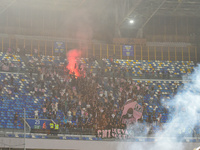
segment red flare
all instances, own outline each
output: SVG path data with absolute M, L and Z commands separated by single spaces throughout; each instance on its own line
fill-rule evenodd
M 81 56 L 81 51 L 74 49 L 72 50 L 70 50 L 67 54 L 68 64 L 66 68 L 71 72 L 68 73 L 72 74 L 74 71 L 75 75 L 75 76 L 79 77 L 80 75 L 78 68 L 78 64 L 76 63 L 76 59 L 80 58 Z

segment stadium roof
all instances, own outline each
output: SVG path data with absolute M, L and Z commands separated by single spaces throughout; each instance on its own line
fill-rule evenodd
M 75 20 L 70 18 L 76 18 L 75 22 L 78 23 L 79 19 L 86 22 L 88 19 L 90 25 L 96 32 L 105 34 L 112 30 L 114 26 L 126 28 L 128 27 L 127 21 L 131 19 L 135 19 L 134 29 L 143 29 L 148 22 L 155 16 L 169 16 L 186 17 L 184 16 L 193 17 L 200 17 L 200 0 L 0 0 L 0 18 L 8 11 L 15 12 L 19 14 L 20 9 L 27 9 L 22 13 L 26 12 L 28 16 L 27 18 L 23 17 L 25 15 L 22 14 L 20 27 L 24 28 L 30 26 L 30 22 L 26 20 L 30 17 L 30 13 L 41 14 L 35 18 L 37 18 L 38 24 L 42 22 L 43 18 L 47 17 L 47 14 L 51 14 L 51 18 L 49 22 L 46 20 L 47 24 L 52 24 L 51 20 L 56 20 L 53 18 L 56 18 L 60 27 L 60 28 L 69 26 L 73 28 L 72 22 Z M 15 18 L 17 14 L 10 13 L 12 14 L 11 18 Z M 86 16 L 84 19 L 84 12 Z M 113 36 L 112 34 L 107 36 Z M 86 14 L 84 11 L 87 10 Z M 12 24 L 15 25 L 15 23 Z M 105 33 L 102 32 L 105 31 Z M 85 10 L 81 11 L 80 10 Z
M 147 23 L 153 16 L 183 16 L 196 17 L 200 17 L 200 0 L 124 0 L 123 2 L 120 0 L 116 0 L 119 8 L 123 9 L 125 9 L 121 11 L 126 13 L 122 14 L 125 16 L 123 17 L 122 18 L 120 24 L 121 24 L 128 18 L 139 18 L 140 21 L 142 17 L 143 23 L 143 25 Z
M 86 7 L 91 6 L 91 4 L 93 8 L 97 8 L 101 5 L 107 5 L 110 10 L 113 7 L 116 2 L 119 8 L 120 6 L 123 10 L 124 9 L 123 7 L 129 8 L 126 10 L 132 10 L 132 13 L 130 13 L 130 15 L 133 13 L 140 14 L 143 16 L 148 16 L 148 14 L 153 14 L 151 13 L 155 12 L 155 15 L 166 15 L 187 16 L 200 16 L 200 0 L 27 0 L 1 0 L 0 2 L 0 6 L 1 10 L 6 9 L 14 3 L 14 2 L 19 3 L 26 5 L 31 5 L 31 7 L 39 7 L 37 8 L 46 7 L 53 8 L 59 10 L 67 10 L 75 8 L 82 5 L 86 5 Z M 110 3 L 109 5 L 107 4 Z
M 145 16 L 148 16 L 148 13 L 152 14 L 152 12 L 155 12 L 155 15 L 165 15 L 182 16 L 200 16 L 200 1 L 198 0 L 142 0 L 139 6 L 135 11 Z M 135 0 L 137 1 L 139 0 Z

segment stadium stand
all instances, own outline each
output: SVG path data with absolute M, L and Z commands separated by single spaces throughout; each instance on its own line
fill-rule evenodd
M 102 60 L 107 64 L 102 68 L 95 59 L 82 58 L 77 61 L 80 73 L 85 67 L 84 77 L 77 77 L 73 74 L 70 74 L 69 70 L 64 69 L 67 64 L 66 59 L 55 56 L 36 56 L 26 55 L 29 61 L 29 64 L 19 66 L 23 69 L 26 65 L 29 72 L 29 74 L 20 73 L 0 73 L 1 79 L 0 83 L 1 87 L 1 94 L 0 98 L 1 108 L 1 120 L 0 128 L 12 128 L 23 129 L 23 108 L 26 108 L 26 118 L 34 118 L 35 116 L 34 112 L 38 109 L 39 119 L 51 119 L 60 125 L 59 133 L 74 134 L 95 134 L 96 129 L 119 128 L 125 128 L 125 125 L 121 123 L 121 119 L 122 109 L 127 99 L 132 99 L 138 102 L 143 108 L 143 116 L 139 121 L 142 123 L 151 123 L 156 122 L 161 115 L 160 122 L 165 124 L 171 117 L 168 113 L 169 109 L 174 109 L 165 105 L 177 91 L 177 89 L 182 87 L 183 81 L 181 80 L 168 80 L 175 78 L 175 79 L 193 71 L 194 63 L 186 61 L 182 62 L 160 61 L 142 61 L 124 60 L 116 59 L 113 64 L 107 59 Z M 154 70 L 158 75 L 153 76 L 154 80 L 148 79 L 153 77 L 146 75 L 143 77 L 147 79 L 134 79 L 135 76 L 139 76 L 148 71 L 152 73 Z M 22 61 L 19 55 L 15 56 L 9 57 L 1 52 L 2 58 Z M 14 112 L 18 112 L 18 117 L 17 124 L 14 124 Z M 158 130 L 160 125 L 158 123 L 153 125 L 152 130 Z M 169 71 L 170 77 L 162 77 L 166 72 L 164 71 Z M 130 74 L 126 75 L 123 70 L 126 74 L 129 70 L 129 66 L 131 69 Z M 122 74 L 117 75 L 117 71 Z
M 111 62 L 110 59 L 103 59 L 108 67 L 110 67 L 115 64 L 116 66 L 120 66 L 120 70 L 124 68 L 124 71 L 127 72 L 126 76 L 131 76 L 149 78 L 159 78 L 163 79 L 168 78 L 180 78 L 185 74 L 193 72 L 194 64 L 192 61 L 162 61 L 156 60 L 158 61 L 137 60 L 123 60 L 117 59 L 113 61 L 115 62 Z
M 1 70 L 4 71 L 13 71 L 17 72 L 21 71 L 25 71 L 25 64 L 22 60 L 21 58 L 18 54 L 6 53 L 0 52 L 0 60 Z

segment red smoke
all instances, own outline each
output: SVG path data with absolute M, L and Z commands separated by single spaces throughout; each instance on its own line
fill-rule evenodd
M 74 71 L 75 75 L 75 76 L 79 77 L 80 75 L 78 68 L 78 64 L 76 63 L 76 59 L 80 58 L 81 56 L 81 51 L 74 49 L 72 50 L 70 50 L 67 54 L 68 64 L 66 68 L 70 71 L 70 73 L 71 75 Z

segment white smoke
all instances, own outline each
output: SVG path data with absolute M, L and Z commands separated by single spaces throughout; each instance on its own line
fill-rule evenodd
M 163 126 L 163 130 L 156 133 L 155 138 L 155 142 L 149 147 L 148 148 L 144 146 L 144 143 L 137 142 L 132 144 L 131 147 L 125 148 L 128 150 L 147 150 L 145 149 L 154 150 L 182 150 L 184 149 L 182 141 L 186 130 L 191 128 L 191 132 L 186 135 L 192 137 L 194 127 L 199 123 L 199 113 L 198 113 L 200 109 L 200 66 L 197 66 L 194 71 L 194 73 L 188 78 L 192 81 L 185 81 L 185 84 L 180 88 L 175 96 L 170 100 L 169 104 L 168 104 L 170 108 L 176 108 L 173 110 L 174 109 L 169 109 L 169 113 L 172 118 L 164 125 Z M 125 149 L 121 146 L 117 149 L 120 150 Z

